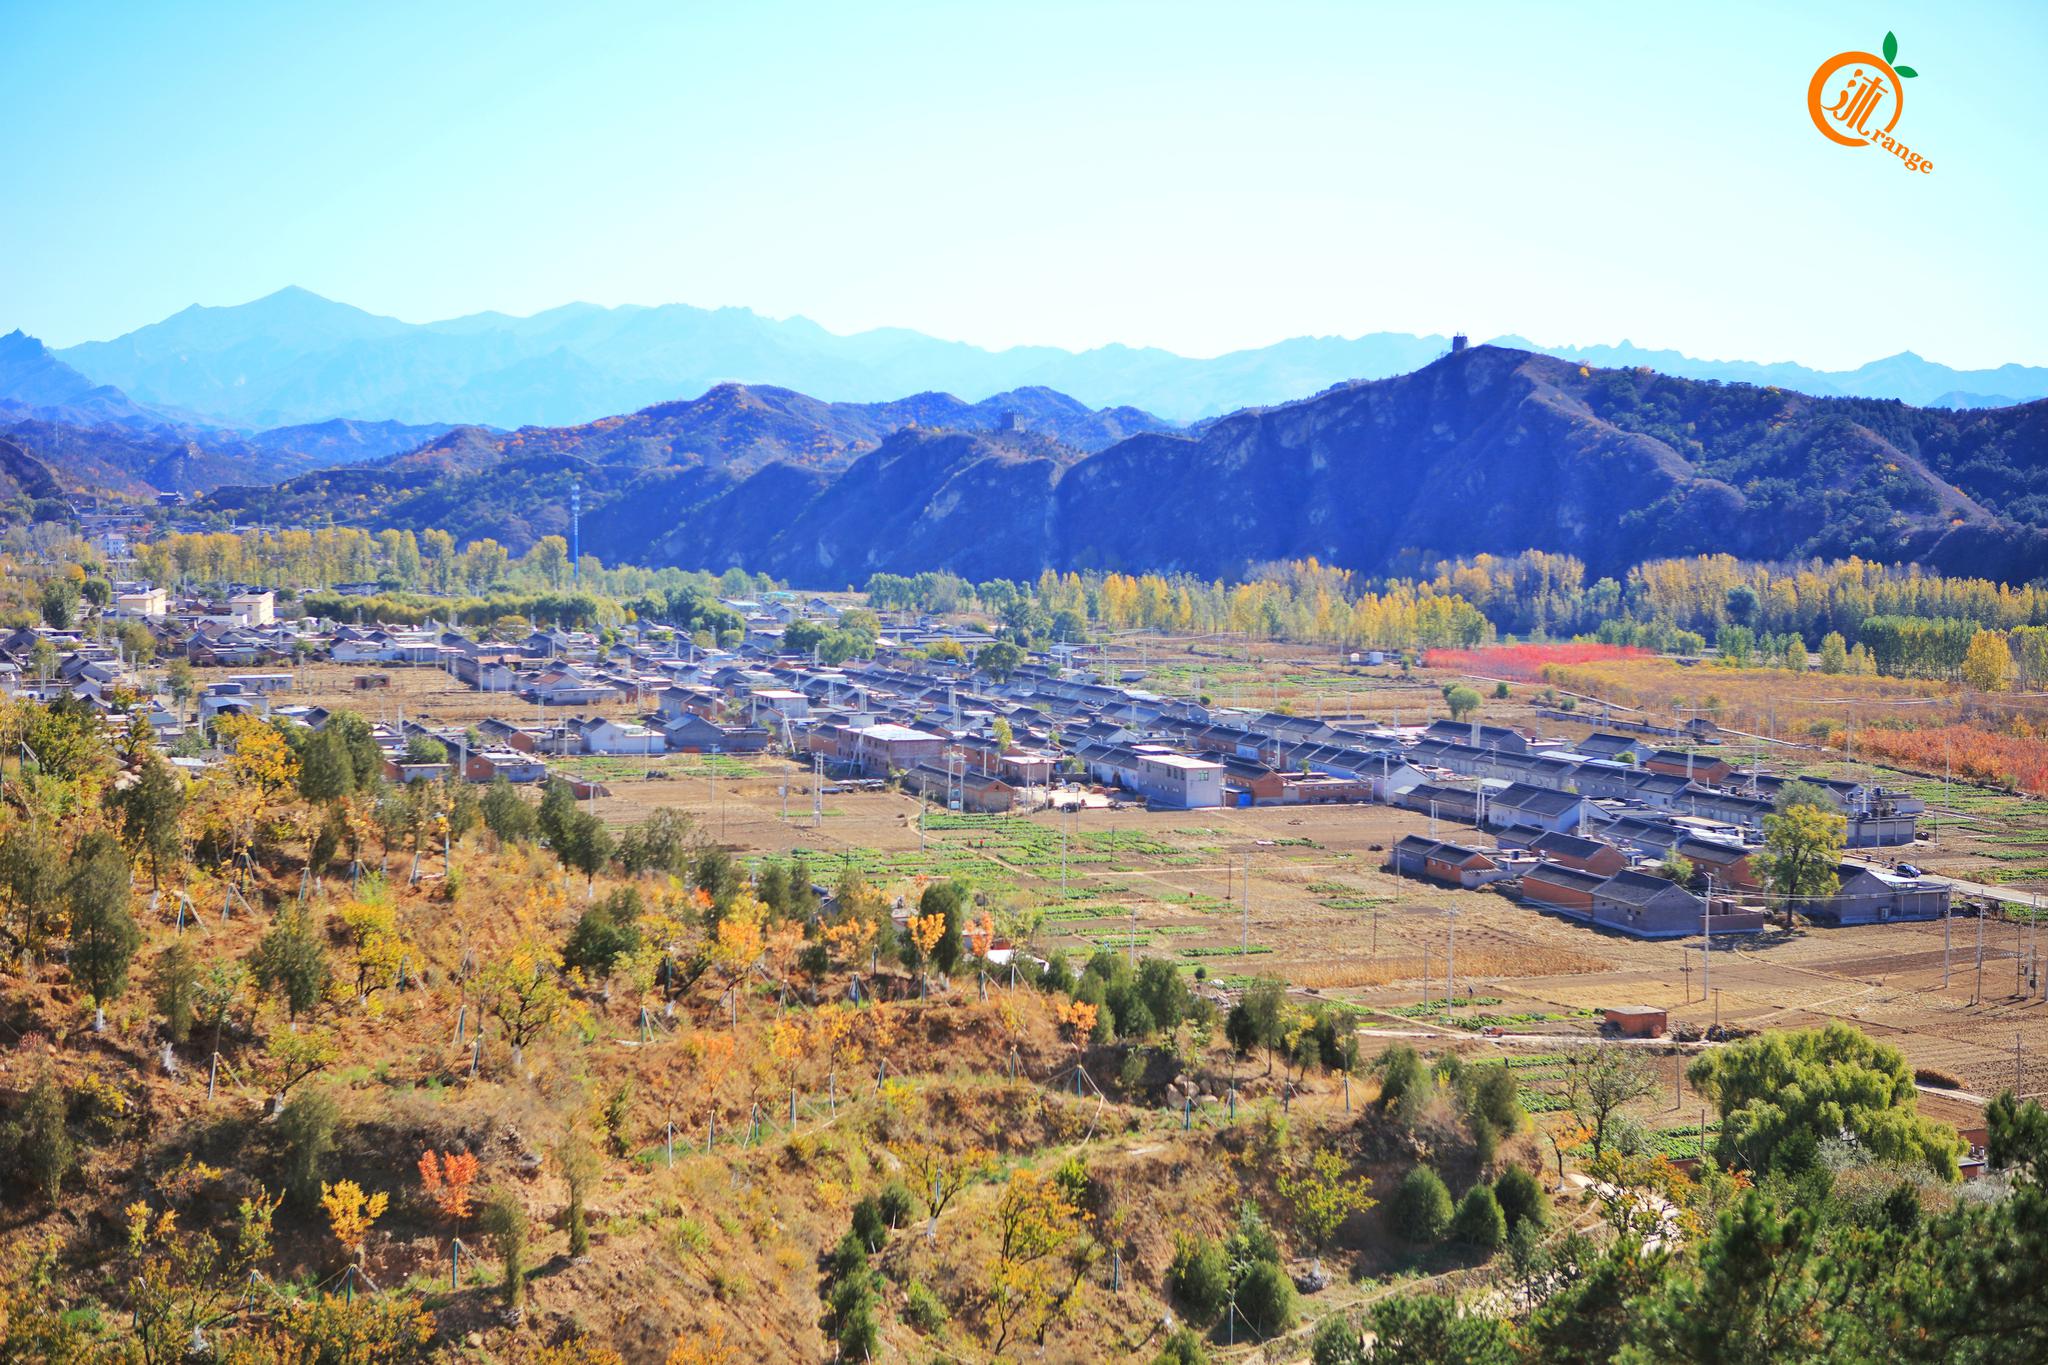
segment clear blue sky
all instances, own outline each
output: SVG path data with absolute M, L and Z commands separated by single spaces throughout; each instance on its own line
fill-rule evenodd
M 1844 367 L 1907 348 L 1958 366 L 2048 362 L 2048 5 L 1230 4 L 548 4 L 69 4 L 0 0 L 7 133 L 0 140 L 0 320 L 60 345 L 113 335 L 194 303 L 235 304 L 291 284 L 415 322 L 490 308 L 523 314 L 566 302 L 736 304 L 845 331 L 894 324 L 987 345 L 1128 342 L 1205 355 L 1294 335 L 1463 329 L 1561 344 L 1629 339 L 1693 353 Z M 1916 69 L 1898 135 L 1936 161 L 1931 177 L 1824 141 L 1804 113 L 1806 78 L 1833 51 L 1876 47 L 1889 27 Z

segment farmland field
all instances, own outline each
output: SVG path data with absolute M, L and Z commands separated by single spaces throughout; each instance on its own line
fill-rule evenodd
M 2048 1090 L 2048 1006 L 2020 998 L 2038 932 L 2022 919 L 1984 923 L 1982 997 L 1975 996 L 1978 921 L 1959 917 L 1951 926 L 1946 987 L 1941 924 L 1779 931 L 1714 954 L 1712 996 L 1703 994 L 1697 946 L 1608 935 L 1516 904 L 1500 894 L 1444 889 L 1383 872 L 1386 848 L 1405 834 L 1430 831 L 1429 817 L 1378 806 L 1155 812 L 1091 808 L 1065 820 L 1054 814 L 972 817 L 928 808 L 894 791 L 826 795 L 814 820 L 809 767 L 771 754 L 739 760 L 676 756 L 569 760 L 565 767 L 608 784 L 594 809 L 617 826 L 672 805 L 746 861 L 805 855 L 816 878 L 829 882 L 849 863 L 896 894 L 914 894 L 923 878 L 958 877 L 990 897 L 1045 907 L 1034 948 L 1081 954 L 1105 947 L 1161 955 L 1222 982 L 1262 974 L 1369 1011 L 1376 1025 L 1444 1035 L 1478 1048 L 1476 1015 L 1497 1015 L 1516 1032 L 1586 1034 L 1586 1011 L 1620 1003 L 1668 1007 L 1675 1024 L 1805 1025 L 1841 1018 L 1903 1046 L 1913 1064 L 1944 1072 L 1987 1094 L 2012 1079 L 2017 1034 L 2026 1091 Z M 1287 647 L 1180 641 L 1177 651 L 1145 645 L 1146 685 L 1165 692 L 1176 678 L 1228 697 L 1414 724 L 1443 714 L 1438 688 L 1457 675 L 1431 670 L 1363 669 Z M 2021 890 L 2048 889 L 2048 802 L 1874 767 L 1800 744 L 1756 745 L 1773 766 L 1806 773 L 1875 773 L 1929 801 L 1931 839 L 1898 854 L 1940 872 Z M 352 695 L 347 679 L 362 669 L 323 665 L 301 670 L 300 699 L 451 723 L 493 714 L 533 715 L 531 705 L 478 695 L 435 671 L 395 669 L 390 693 Z M 1578 735 L 1598 725 L 1539 718 L 1530 686 L 1515 684 L 1508 699 L 1487 698 L 1482 716 L 1544 734 Z M 1448 980 L 1486 1005 L 1461 1005 L 1448 1028 L 1438 1015 Z M 1443 837 L 1474 834 L 1444 821 Z M 1141 648 L 1121 647 L 1135 670 Z

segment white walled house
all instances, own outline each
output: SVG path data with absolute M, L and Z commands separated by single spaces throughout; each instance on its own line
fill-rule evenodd
M 1218 807 L 1223 801 L 1224 764 L 1179 754 L 1140 752 L 1136 769 L 1136 787 L 1151 803 L 1174 809 L 1192 809 Z
M 229 614 L 240 624 L 253 627 L 273 624 L 275 620 L 275 594 L 270 591 L 236 593 L 228 600 Z
M 582 730 L 585 751 L 594 754 L 631 755 L 658 755 L 666 752 L 666 741 L 662 733 L 642 725 L 603 719 L 585 724 Z

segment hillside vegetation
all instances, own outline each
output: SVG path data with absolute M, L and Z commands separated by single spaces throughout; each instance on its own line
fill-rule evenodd
M 1539 550 L 1572 555 L 1601 576 L 1662 556 L 1723 552 L 1757 560 L 1854 555 L 2024 583 L 2048 565 L 2041 490 L 2048 460 L 2042 405 L 1965 414 L 1588 368 L 1529 354 L 1481 346 L 1396 379 L 1350 384 L 1297 403 L 1225 416 L 1190 434 L 1141 432 L 1078 459 L 1058 422 L 1025 434 L 906 426 L 865 447 L 899 412 L 851 430 L 839 406 L 735 389 L 583 428 L 479 441 L 458 432 L 439 445 L 371 468 L 320 472 L 270 490 L 224 489 L 206 504 L 216 511 L 289 520 L 322 510 L 360 526 L 442 527 L 512 545 L 566 530 L 569 484 L 585 486 L 584 544 L 607 558 L 666 564 L 736 564 L 807 584 L 859 583 L 874 572 L 950 571 L 970 578 L 1033 577 L 1044 567 L 1237 575 L 1263 562 L 1308 558 L 1376 574 L 1451 555 Z
M 1850 1028 L 1764 1036 L 1696 1057 L 1688 1080 L 1719 1111 L 1711 1162 L 1691 1177 L 1662 1159 L 1624 1108 L 1663 1084 L 1630 1048 L 1581 1048 L 1510 1063 L 1468 1061 L 1459 1045 L 1362 1057 L 1350 1012 L 1250 978 L 1222 999 L 1166 960 L 1098 953 L 1010 970 L 990 960 L 998 935 L 1029 942 L 1032 906 L 951 880 L 871 886 L 849 864 L 824 897 L 802 860 L 737 859 L 669 810 L 611 831 L 557 784 L 536 805 L 508 787 L 383 786 L 366 723 L 340 712 L 319 732 L 248 718 L 222 722 L 227 761 L 188 783 L 152 752 L 144 724 L 110 747 L 85 707 L 25 703 L 7 717 L 40 760 L 10 768 L 0 820 L 0 1016 L 11 1038 L 1 1082 L 1 1357 L 69 1362 L 498 1359 L 573 1362 L 933 1359 L 1197 1362 L 1219 1357 L 1362 1362 L 1361 1330 L 1378 1335 L 1377 1361 L 1544 1362 L 2003 1360 L 2048 1350 L 2048 1312 L 2015 1285 L 2042 1275 L 2048 1116 L 2002 1097 L 1989 1114 L 1994 1179 L 1959 1192 L 1956 1132 L 1919 1116 L 1904 1056 Z M 1553 1200 L 1551 1168 L 1586 1172 L 1584 1194 Z

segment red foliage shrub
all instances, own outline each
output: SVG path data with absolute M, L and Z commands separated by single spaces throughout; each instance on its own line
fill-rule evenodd
M 1499 645 L 1474 648 L 1436 648 L 1425 651 L 1421 659 L 1424 667 L 1448 669 L 1489 677 L 1528 682 L 1543 682 L 1543 667 L 1554 664 L 1581 664 L 1590 662 L 1655 657 L 1652 651 L 1638 647 L 1590 643 L 1571 643 Z
M 1861 753 L 1892 759 L 1933 774 L 1943 773 L 1945 761 L 1954 777 L 1981 784 L 2016 789 L 2038 795 L 2048 795 L 2048 738 L 1994 732 L 1963 724 L 1913 729 L 1865 728 L 1855 733 L 1855 749 Z

